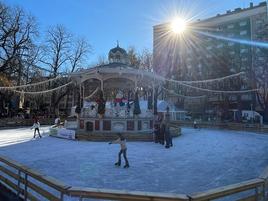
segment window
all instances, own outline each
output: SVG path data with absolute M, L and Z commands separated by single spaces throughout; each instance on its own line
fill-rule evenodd
M 247 25 L 247 21 L 243 21 L 239 23 L 240 26 L 244 26 Z
M 237 71 L 233 68 L 232 68 L 229 70 L 233 73 L 235 73 Z
M 207 40 L 208 42 L 213 40 L 211 39 L 213 38 L 208 37 Z
M 215 30 L 218 31 L 222 31 L 224 29 L 221 27 L 219 27 Z
M 258 20 L 257 19 L 256 24 L 262 24 L 263 22 L 263 20 Z
M 245 57 L 241 59 L 243 62 L 249 61 L 247 60 L 249 59 Z
M 264 57 L 258 57 L 259 62 L 260 61 L 264 61 Z
M 213 47 L 209 46 L 205 48 L 208 50 L 211 50 L 212 48 Z
M 230 54 L 233 55 L 236 53 L 233 51 L 231 51 Z
M 234 44 L 234 42 L 228 42 L 228 46 L 233 46 Z
M 241 66 L 241 70 L 243 71 L 247 69 L 246 68 L 245 66 Z
M 230 33 L 226 36 L 231 37 L 235 36 L 234 35 L 234 33 Z
M 247 33 L 247 31 L 245 30 L 241 31 L 240 30 L 240 35 L 246 35 Z
M 246 100 L 251 100 L 252 99 L 251 95 L 247 94 L 243 94 L 242 96 L 241 94 L 241 99 L 245 101 Z
M 240 53 L 248 53 L 248 49 L 242 49 L 241 48 Z
M 218 48 L 224 47 L 223 46 L 222 42 L 221 44 L 218 44 L 217 47 Z
M 233 26 L 235 25 L 231 24 L 226 27 L 229 29 L 231 29 L 235 27 Z

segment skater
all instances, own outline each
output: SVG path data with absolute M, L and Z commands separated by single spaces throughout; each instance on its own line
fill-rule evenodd
M 116 140 L 108 143 L 111 144 L 120 144 L 121 149 L 120 150 L 118 154 L 118 162 L 115 163 L 116 166 L 121 166 L 121 155 L 122 153 L 125 161 L 125 165 L 124 168 L 129 168 L 129 163 L 127 157 L 127 152 L 126 139 L 121 135 L 123 134 L 118 134 L 119 138 Z
M 198 127 L 196 120 L 194 122 L 194 129 L 197 129 Z
M 169 148 L 173 146 L 172 140 L 172 136 L 171 136 L 169 127 L 168 127 L 166 123 L 165 128 L 165 141 L 166 143 L 165 148 Z
M 60 125 L 60 119 L 57 115 L 54 123 L 54 127 L 59 127 Z
M 35 121 L 32 127 L 30 128 L 33 129 L 34 129 L 34 137 L 32 138 L 35 138 L 36 132 L 37 131 L 40 138 L 42 138 L 42 136 L 40 134 L 39 127 L 40 129 L 40 124 L 38 120 L 36 118 Z

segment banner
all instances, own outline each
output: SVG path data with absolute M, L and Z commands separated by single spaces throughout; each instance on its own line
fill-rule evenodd
M 75 132 L 74 130 L 70 130 L 63 128 L 59 129 L 58 128 L 57 136 L 61 138 L 71 139 L 74 140 L 75 138 Z

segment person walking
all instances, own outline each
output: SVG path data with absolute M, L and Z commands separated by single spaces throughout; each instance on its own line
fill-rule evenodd
M 33 137 L 34 139 L 37 131 L 39 136 L 41 139 L 42 137 L 40 134 L 40 129 L 39 131 L 40 125 L 40 124 L 38 120 L 39 119 L 35 119 L 35 121 L 31 129 L 34 129 L 34 137 Z
M 115 163 L 116 166 L 121 166 L 121 156 L 123 153 L 124 161 L 125 159 L 125 164 L 124 168 L 129 168 L 129 163 L 127 157 L 127 151 L 126 140 L 123 136 L 122 134 L 118 134 L 119 138 L 116 140 L 108 143 L 111 144 L 120 144 L 120 150 L 118 154 L 118 162 Z

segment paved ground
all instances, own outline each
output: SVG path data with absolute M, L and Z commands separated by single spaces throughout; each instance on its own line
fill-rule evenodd
M 100 142 L 72 141 L 45 136 L 40 139 L 32 139 L 32 131 L 28 128 L 21 128 L 15 129 L 0 130 L 0 154 L 9 157 L 39 171 L 56 178 L 68 184 L 76 186 L 108 188 L 162 192 L 191 193 L 238 182 L 258 176 L 268 164 L 268 135 L 231 131 L 214 130 L 206 129 L 196 130 L 188 128 L 182 128 L 182 136 L 174 139 L 174 146 L 170 149 L 166 149 L 161 145 L 150 142 L 128 142 L 128 154 L 131 167 L 129 169 L 117 168 L 113 165 L 116 159 L 119 146 Z M 45 127 L 41 133 L 46 132 L 49 127 Z

